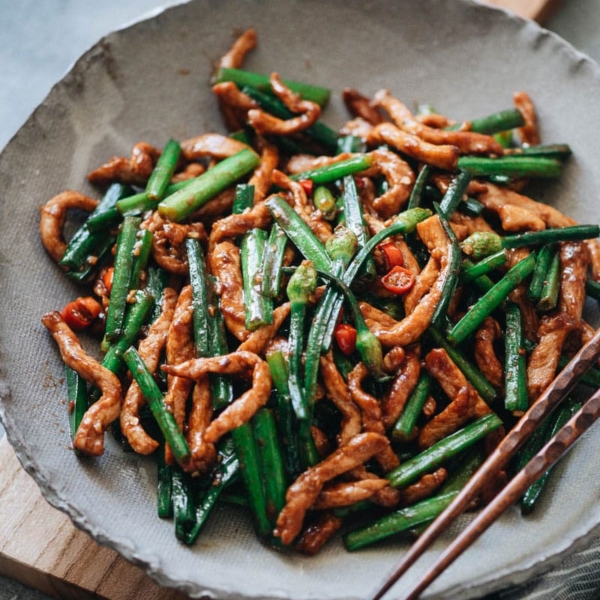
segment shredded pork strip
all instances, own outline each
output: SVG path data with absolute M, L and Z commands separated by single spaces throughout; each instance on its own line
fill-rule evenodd
M 250 28 L 237 37 L 232 46 L 227 53 L 220 58 L 218 66 L 222 68 L 241 68 L 248 53 L 257 47 L 257 38 L 256 31 L 252 28 Z
M 264 202 L 258 202 L 251 209 L 239 214 L 232 214 L 219 220 L 212 228 L 209 238 L 209 253 L 213 252 L 217 246 L 224 241 L 236 238 L 255 228 L 265 229 L 271 221 L 271 216 Z
M 246 340 L 239 345 L 238 351 L 246 351 L 261 355 L 270 342 L 276 335 L 279 329 L 290 314 L 291 307 L 289 302 L 285 302 L 273 310 L 273 323 L 261 326 L 250 334 Z
M 277 167 L 279 160 L 279 152 L 276 146 L 267 142 L 264 138 L 260 140 L 261 150 L 261 160 L 257 169 L 255 170 L 248 183 L 254 187 L 254 203 L 257 204 L 266 198 L 269 191 L 273 184 L 272 178 L 273 172 Z
M 180 143 L 182 154 L 190 162 L 207 157 L 213 159 L 221 160 L 236 154 L 242 150 L 250 147 L 245 144 L 225 135 L 214 133 L 207 133 L 185 140 Z
M 399 100 L 390 95 L 389 90 L 380 90 L 374 95 L 373 106 L 381 108 L 388 112 L 396 126 L 408 133 L 417 136 L 426 142 L 437 145 L 449 145 L 457 147 L 462 154 L 486 154 L 503 155 L 503 147 L 491 136 L 469 131 L 451 131 L 429 127 L 416 119 L 410 110 Z
M 342 474 L 362 465 L 371 458 L 382 451 L 388 446 L 389 442 L 384 435 L 368 432 L 355 436 L 345 445 L 339 448 L 323 461 L 305 470 L 288 489 L 286 496 L 286 503 L 279 515 L 274 535 L 280 538 L 284 545 L 290 545 L 300 532 L 306 513 L 313 505 L 319 496 L 324 485 L 329 481 Z
M 375 494 L 389 485 L 389 481 L 385 479 L 374 478 L 348 482 L 341 482 L 329 485 L 324 488 L 315 502 L 312 509 L 319 510 L 348 506 L 370 498 Z
M 147 220 L 142 223 L 142 228 L 148 230 L 153 234 L 152 241 L 152 255 L 157 264 L 166 271 L 178 275 L 187 275 L 189 271 L 185 243 L 188 236 L 202 241 L 206 241 L 206 234 L 203 224 L 199 222 L 187 224 L 178 224 L 162 217 L 156 210 Z
M 464 385 L 452 399 L 448 406 L 424 425 L 420 432 L 418 439 L 418 444 L 420 449 L 425 449 L 455 432 L 475 415 L 477 403 L 477 395 L 468 387 Z
M 440 274 L 428 293 L 423 297 L 412 313 L 400 321 L 395 321 L 389 326 L 383 326 L 378 322 L 369 318 L 368 311 L 364 311 L 365 303 L 359 304 L 367 325 L 383 345 L 389 347 L 397 345 L 404 346 L 416 343 L 430 324 L 436 307 L 441 298 L 444 286 L 449 269 L 448 256 L 448 242 L 438 217 L 433 216 L 417 224 L 417 230 L 421 239 L 427 246 L 432 254 L 441 264 Z
M 476 395 L 476 403 L 473 416 L 479 418 L 491 412 L 486 402 L 482 399 L 444 349 L 437 348 L 430 351 L 425 358 L 425 367 L 429 374 L 437 380 L 445 394 L 450 398 L 455 398 L 463 387 L 467 387 L 470 393 Z
M 68 210 L 75 209 L 91 212 L 97 207 L 98 201 L 85 195 L 75 191 L 67 190 L 55 196 L 40 208 L 41 213 L 39 226 L 41 239 L 43 246 L 55 261 L 59 262 L 63 256 L 67 246 L 63 236 L 63 229 L 66 219 Z
M 405 506 L 409 506 L 432 495 L 447 478 L 448 474 L 446 468 L 440 468 L 430 474 L 426 474 L 417 482 L 407 487 L 401 491 L 402 497 L 401 503 Z
M 381 407 L 378 400 L 364 390 L 362 386 L 362 381 L 368 376 L 368 370 L 364 364 L 360 361 L 354 368 L 348 376 L 348 388 L 352 399 L 356 405 L 360 408 L 363 427 L 364 431 L 385 435 L 385 429 L 382 417 Z M 379 453 L 375 457 L 384 472 L 388 472 L 399 465 L 399 460 L 389 444 Z
M 268 400 L 271 389 L 271 379 L 269 367 L 265 361 L 252 352 L 237 351 L 224 356 L 192 359 L 177 365 L 163 365 L 162 369 L 167 373 L 190 381 L 198 379 L 209 373 L 244 376 L 252 369 L 252 387 L 233 402 L 211 422 L 204 432 L 204 443 L 214 444 L 226 433 L 240 426 L 249 420 Z
M 245 312 L 243 298 L 243 283 L 241 269 L 240 249 L 230 241 L 225 241 L 218 244 L 208 255 L 208 261 L 211 273 L 218 278 L 217 291 L 221 301 L 221 309 L 227 329 L 233 335 L 240 341 L 245 341 L 248 337 L 250 332 L 245 328 Z
M 339 530 L 343 523 L 343 519 L 337 517 L 331 512 L 327 511 L 319 514 L 316 520 L 308 525 L 304 530 L 294 546 L 295 550 L 309 556 L 315 556 L 321 549 L 335 534 Z
M 496 354 L 494 344 L 496 341 L 502 338 L 502 331 L 498 322 L 492 317 L 487 317 L 477 331 L 475 335 L 474 350 L 474 356 L 478 367 L 482 373 L 494 387 L 501 388 L 504 380 L 504 371 L 503 366 Z
M 540 322 L 538 333 L 539 342 L 532 352 L 527 367 L 527 386 L 530 402 L 535 401 L 554 379 L 559 359 L 568 334 L 575 329 L 576 325 L 572 317 L 564 313 L 559 313 L 553 316 L 545 316 Z
M 441 169 L 452 171 L 456 168 L 460 153 L 458 147 L 451 145 L 437 145 L 431 144 L 414 135 L 407 133 L 391 123 L 381 123 L 372 129 L 367 140 L 369 144 L 387 144 L 400 152 L 417 160 Z
M 413 391 L 418 382 L 420 371 L 420 349 L 419 345 L 414 345 L 406 348 L 406 358 L 403 364 L 383 398 L 382 405 L 383 421 L 385 428 L 391 428 L 395 423 L 401 414 L 410 395 Z
M 318 119 L 321 113 L 321 109 L 319 105 L 313 102 L 302 99 L 300 95 L 293 92 L 282 82 L 277 73 L 273 73 L 270 77 L 270 84 L 274 94 L 279 98 L 292 113 L 299 115 L 284 121 L 260 109 L 252 109 L 247 112 L 248 123 L 261 135 L 289 135 L 303 131 L 314 124 Z
M 346 443 L 353 437 L 361 432 L 362 428 L 361 415 L 360 411 L 352 399 L 346 382 L 337 368 L 331 352 L 320 358 L 320 366 L 327 397 L 331 399 L 342 415 L 341 427 L 337 435 L 338 446 L 342 446 Z
M 586 297 L 586 291 L 585 287 L 589 262 L 589 255 L 586 245 L 581 242 L 564 242 L 559 245 L 561 276 L 558 303 L 558 309 L 571 317 L 578 328 L 580 324 Z
M 158 149 L 146 142 L 140 142 L 134 145 L 130 158 L 120 157 L 113 157 L 105 164 L 88 174 L 88 179 L 91 183 L 102 186 L 115 182 L 144 187 L 153 170 L 156 162 L 161 153 Z
M 62 359 L 67 366 L 74 370 L 88 382 L 100 389 L 102 396 L 86 411 L 76 434 L 73 444 L 75 448 L 88 455 L 97 456 L 102 455 L 104 448 L 104 433 L 113 421 L 119 418 L 121 406 L 121 385 L 116 375 L 104 367 L 86 353 L 76 336 L 63 320 L 59 312 L 55 311 L 45 314 L 42 318 L 42 323 L 48 330 L 58 345 Z
M 538 127 L 536 113 L 534 105 L 529 95 L 526 92 L 520 91 L 513 94 L 513 100 L 516 107 L 524 117 L 525 124 L 517 129 L 517 131 L 522 143 L 529 146 L 535 146 L 539 145 L 541 140 Z
M 543 203 L 539 202 L 510 189 L 494 185 L 490 183 L 485 191 L 477 195 L 477 199 L 483 204 L 486 209 L 498 213 L 503 206 L 508 205 L 520 207 L 528 210 L 542 219 L 548 228 L 557 228 L 575 225 L 578 223 L 575 220 L 565 215 L 556 209 Z
M 384 117 L 378 111 L 371 103 L 370 99 L 354 89 L 350 88 L 344 88 L 342 92 L 342 98 L 346 107 L 352 116 L 359 117 L 371 125 L 376 125 L 384 121 Z
M 368 153 L 373 160 L 372 167 L 360 174 L 364 176 L 381 175 L 385 177 L 389 187 L 387 191 L 375 198 L 372 203 L 373 208 L 382 219 L 387 219 L 399 212 L 408 200 L 415 180 L 414 172 L 408 164 L 396 154 L 388 150 L 382 148 Z
M 191 359 L 195 354 L 192 329 L 193 323 L 192 288 L 188 285 L 183 288 L 179 295 L 172 320 L 169 327 L 165 350 L 167 362 L 171 365 L 176 365 Z M 168 410 L 172 413 L 179 428 L 183 430 L 186 412 L 186 403 L 192 387 L 192 382 L 186 378 L 169 374 L 167 381 L 167 391 L 164 398 L 164 402 Z M 170 465 L 173 459 L 170 447 L 165 445 L 165 458 Z
M 148 435 L 141 425 L 139 413 L 145 403 L 145 399 L 135 379 L 130 385 L 125 396 L 120 416 L 120 423 L 121 429 L 128 442 L 135 452 L 145 455 L 152 454 L 158 447 L 158 442 Z M 176 291 L 171 288 L 166 288 L 163 295 L 161 313 L 151 326 L 146 337 L 139 343 L 138 352 L 141 358 L 150 372 L 154 373 L 157 369 L 161 354 L 166 344 L 169 329 L 174 313 L 178 295 Z
M 194 475 L 206 473 L 214 463 L 216 456 L 216 449 L 213 443 L 205 441 L 206 432 L 211 422 L 213 411 L 209 377 L 205 375 L 196 380 L 192 394 L 192 405 L 188 420 L 186 437 L 190 448 L 191 460 L 184 467 Z

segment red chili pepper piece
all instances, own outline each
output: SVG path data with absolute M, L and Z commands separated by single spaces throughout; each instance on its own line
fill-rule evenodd
M 306 179 L 304 180 L 300 180 L 299 183 L 302 187 L 307 195 L 311 195 L 313 191 L 313 180 L 311 179 Z
M 403 294 L 409 291 L 413 287 L 415 280 L 414 274 L 407 269 L 401 266 L 395 266 L 394 268 L 381 278 L 381 282 L 386 289 L 391 292 L 397 294 Z
M 110 294 L 112 287 L 114 272 L 114 267 L 109 267 L 102 276 L 102 281 L 107 293 Z
M 379 249 L 380 249 L 384 257 L 386 264 L 386 270 L 389 271 L 397 266 L 404 267 L 404 258 L 401 250 L 393 243 L 393 242 L 389 241 L 379 245 Z
M 99 316 L 102 311 L 102 306 L 92 297 L 80 297 L 65 306 L 62 311 L 61 315 L 66 324 L 74 331 L 80 331 L 89 327 L 94 320 Z
M 342 323 L 337 325 L 334 331 L 334 336 L 339 349 L 346 355 L 351 355 L 356 350 L 357 330 L 352 326 L 346 323 Z

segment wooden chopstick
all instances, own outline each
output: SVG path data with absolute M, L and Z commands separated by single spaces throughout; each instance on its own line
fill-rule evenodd
M 584 373 L 590 368 L 600 355 L 600 328 L 557 376 L 545 391 L 529 409 L 490 455 L 454 500 L 429 526 L 411 547 L 395 569 L 369 600 L 380 600 L 395 583 L 470 504 L 477 496 L 484 486 L 494 478 L 549 413 L 557 407 Z M 590 420 L 590 412 L 598 401 L 595 393 L 581 410 L 569 422 L 564 429 L 568 430 L 571 422 L 576 421 L 579 428 L 586 424 L 588 428 L 595 419 Z M 453 556 L 451 562 L 481 534 L 471 526 L 478 522 L 477 518 L 465 531 L 460 546 Z M 557 445 L 550 442 L 542 451 L 550 447 L 544 460 L 556 454 Z M 440 571 L 425 583 L 425 588 L 438 575 Z M 486 529 L 500 513 L 494 514 L 492 520 L 486 524 Z M 561 443 L 565 440 L 566 434 L 562 434 Z M 420 582 L 415 590 L 422 590 Z M 504 490 L 498 497 L 504 497 Z M 450 547 L 440 560 L 444 559 Z M 524 475 L 518 478 L 517 485 Z
M 530 485 L 536 481 L 565 454 L 581 436 L 600 416 L 600 390 L 597 390 L 582 407 L 509 483 L 477 516 L 469 525 L 443 552 L 407 596 L 405 600 L 416 600 L 425 589 L 476 540 L 513 504 L 520 499 Z

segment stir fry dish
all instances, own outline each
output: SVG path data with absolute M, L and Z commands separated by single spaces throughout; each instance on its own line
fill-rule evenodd
M 534 104 L 526 92 L 515 93 L 513 108 L 469 121 L 456 121 L 425 105 L 411 109 L 385 88 L 368 97 L 353 88 L 342 91 L 350 120 L 337 132 L 319 118 L 330 94 L 327 89 L 243 70 L 244 57 L 258 44 L 254 30 L 245 31 L 221 59 L 211 85 L 229 134 L 210 132 L 183 141 L 169 140 L 162 150 L 146 142 L 137 143 L 128 157 L 115 157 L 89 173 L 88 180 L 103 196 L 98 200 L 68 189 L 41 207 L 41 243 L 67 277 L 82 284 L 82 297 L 41 318 L 65 362 L 73 449 L 83 459 L 103 454 L 108 433 L 127 450 L 156 457 L 158 517 L 172 519 L 178 540 L 192 545 L 218 503 L 244 505 L 251 515 L 257 535 L 266 543 L 313 555 L 343 527 L 343 543 L 350 552 L 403 532 L 415 535 L 450 503 L 482 461 L 595 330 L 582 316 L 586 298 L 600 299 L 599 226 L 582 224 L 524 193 L 529 181 L 558 179 L 572 151 L 567 144 L 541 145 Z M 517 462 L 524 463 L 580 404 L 574 395 L 550 418 L 521 451 Z M 89 214 L 68 243 L 63 231 L 69 211 Z M 511 476 L 511 466 L 480 496 L 479 505 L 488 502 Z M 524 514 L 532 510 L 544 486 L 541 480 L 521 501 Z M 582 381 L 597 389 L 600 371 L 592 369 Z

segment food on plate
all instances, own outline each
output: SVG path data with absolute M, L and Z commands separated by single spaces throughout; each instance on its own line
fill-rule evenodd
M 449 503 L 488 453 L 552 380 L 559 368 L 594 332 L 582 313 L 587 296 L 600 299 L 599 226 L 582 224 L 525 194 L 529 180 L 558 178 L 572 150 L 565 144 L 540 145 L 534 105 L 526 92 L 515 93 L 513 109 L 469 121 L 456 121 L 428 107 L 413 112 L 387 89 L 368 97 L 351 88 L 341 94 L 351 117 L 338 133 L 320 119 L 330 94 L 325 88 L 243 70 L 244 57 L 258 44 L 254 30 L 243 33 L 220 62 L 212 87 L 229 133 L 204 132 L 189 140 L 169 140 L 162 150 L 146 142 L 136 143 L 129 157 L 114 157 L 88 174 L 89 183 L 104 193 L 100 200 L 68 189 L 42 206 L 40 228 L 42 244 L 67 277 L 83 285 L 82 297 L 41 318 L 65 360 L 73 447 L 81 455 L 102 455 L 109 430 L 130 450 L 157 458 L 158 516 L 173 519 L 178 540 L 193 544 L 217 502 L 241 503 L 250 511 L 257 534 L 265 541 L 313 555 L 344 525 L 346 547 L 352 551 L 403 531 L 417 532 Z M 578 404 L 572 398 L 523 451 L 520 461 Z M 62 235 L 68 211 L 75 209 L 91 213 L 68 243 Z M 496 488 L 484 491 L 481 504 L 492 497 L 511 473 L 499 473 Z M 538 491 L 524 499 L 523 511 L 532 510 Z M 96 340 L 104 357 L 85 349 Z M 597 386 L 599 374 L 590 372 L 585 380 Z

